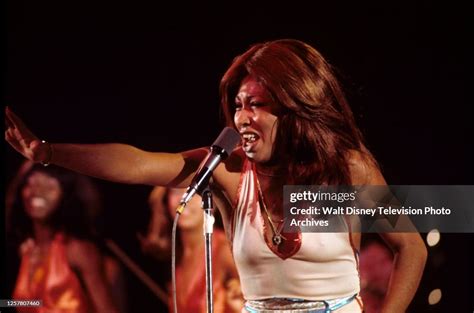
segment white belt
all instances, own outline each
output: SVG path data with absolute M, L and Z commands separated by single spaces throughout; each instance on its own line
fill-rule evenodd
M 261 300 L 250 300 L 245 302 L 245 309 L 251 313 L 329 313 L 344 306 L 354 300 L 357 296 L 357 294 L 352 296 L 341 298 L 328 300 L 314 301 L 301 299 L 285 298 L 273 298 Z

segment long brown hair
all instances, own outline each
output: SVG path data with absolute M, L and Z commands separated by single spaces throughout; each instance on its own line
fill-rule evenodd
M 228 125 L 233 127 L 234 100 L 242 80 L 249 75 L 256 77 L 268 89 L 274 100 L 282 109 L 278 117 L 278 125 L 273 154 L 283 155 L 289 159 L 287 182 L 291 184 L 351 184 L 348 162 L 350 151 L 359 151 L 364 156 L 372 160 L 371 153 L 364 147 L 362 133 L 356 125 L 353 114 L 331 67 L 317 50 L 305 43 L 297 40 L 283 39 L 253 45 L 244 53 L 235 59 L 221 80 L 220 88 L 222 109 Z

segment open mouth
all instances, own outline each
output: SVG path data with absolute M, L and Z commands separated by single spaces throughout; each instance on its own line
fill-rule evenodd
M 39 207 L 45 207 L 46 205 L 46 200 L 44 198 L 40 197 L 32 197 L 30 200 L 30 204 L 34 207 L 38 208 Z
M 245 133 L 242 135 L 242 139 L 244 144 L 248 143 L 252 143 L 256 141 L 260 137 L 257 134 L 253 133 Z
M 246 132 L 241 135 L 242 141 L 242 145 L 244 150 L 246 151 L 250 151 L 252 148 L 260 138 L 260 136 L 255 133 L 251 132 Z

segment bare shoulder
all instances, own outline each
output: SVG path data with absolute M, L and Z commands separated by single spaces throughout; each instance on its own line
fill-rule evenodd
M 239 181 L 241 171 L 245 160 L 245 155 L 240 147 L 235 149 L 223 163 L 219 165 L 214 174 L 215 183 L 226 193 L 232 195 L 236 193 Z
M 224 164 L 225 169 L 229 172 L 232 173 L 240 173 L 246 158 L 245 154 L 240 146 L 239 148 L 234 149 L 232 153 L 230 154 L 228 158 Z
M 353 185 L 385 185 L 386 182 L 382 174 L 378 165 L 373 156 L 368 153 L 354 150 L 351 150 L 348 154 L 347 158 L 351 179 Z
M 92 242 L 87 240 L 79 239 L 72 237 L 68 237 L 66 243 L 66 252 L 68 261 L 72 267 L 82 271 L 86 270 L 91 270 L 100 266 L 101 262 L 101 254 L 99 249 L 96 244 Z

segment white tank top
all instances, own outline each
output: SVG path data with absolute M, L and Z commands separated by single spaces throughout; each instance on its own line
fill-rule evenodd
M 296 298 L 310 300 L 328 300 L 350 296 L 358 293 L 360 289 L 357 254 L 352 246 L 349 233 L 302 233 L 302 241 L 300 249 L 294 254 L 286 259 L 282 259 L 271 250 L 264 239 L 264 222 L 261 214 L 257 186 L 257 177 L 254 164 L 247 159 L 243 167 L 238 192 L 238 199 L 232 219 L 232 249 L 235 261 L 239 274 L 243 293 L 246 300 L 259 300 L 277 297 L 282 298 Z

